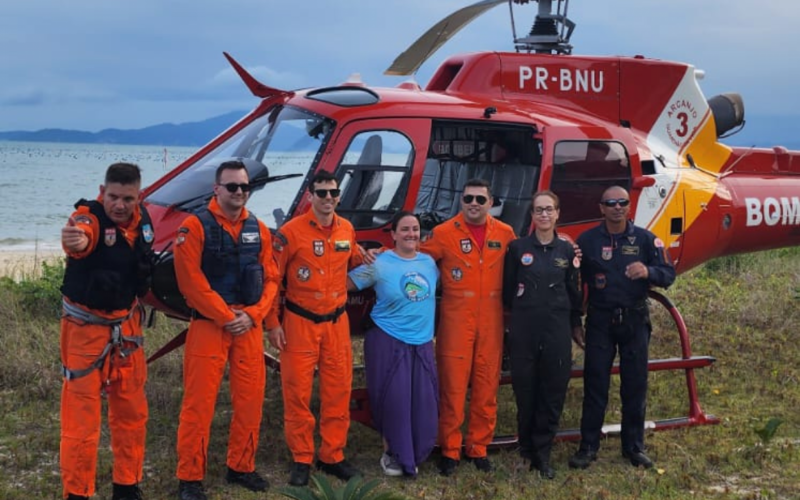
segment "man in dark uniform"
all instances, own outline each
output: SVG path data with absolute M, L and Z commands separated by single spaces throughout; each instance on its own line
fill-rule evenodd
M 589 291 L 585 338 L 581 329 L 575 330 L 575 341 L 580 345 L 585 344 L 584 393 L 580 447 L 568 463 L 571 468 L 587 468 L 596 458 L 607 403 L 611 368 L 618 349 L 620 357 L 620 394 L 622 405 L 621 443 L 623 456 L 634 466 L 652 467 L 653 463 L 644 452 L 644 430 L 648 368 L 648 349 L 651 330 L 647 300 L 649 287 L 653 285 L 667 288 L 675 280 L 675 270 L 666 254 L 663 242 L 650 232 L 634 225 L 628 218 L 630 200 L 628 192 L 621 187 L 615 186 L 606 190 L 601 197 L 600 209 L 605 221 L 598 226 L 583 233 L 577 242 L 583 253 L 581 276 Z

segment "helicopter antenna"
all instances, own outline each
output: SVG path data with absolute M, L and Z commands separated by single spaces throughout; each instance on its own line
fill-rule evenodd
M 512 29 L 514 38 L 515 48 L 520 51 L 543 53 L 571 54 L 573 46 L 569 42 L 571 36 L 576 24 L 567 17 L 569 0 L 556 0 L 557 4 L 556 13 L 551 12 L 553 0 L 537 0 L 538 4 L 538 11 L 532 27 L 528 35 L 523 37 L 517 37 L 512 10 Z M 513 0 L 517 3 L 526 3 L 530 0 Z

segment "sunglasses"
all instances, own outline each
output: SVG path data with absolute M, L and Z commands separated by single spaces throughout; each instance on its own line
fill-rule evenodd
M 230 193 L 236 193 L 240 188 L 244 194 L 245 193 L 250 192 L 252 188 L 249 183 L 236 183 L 230 182 L 232 183 L 228 183 L 221 185 Z
M 617 204 L 621 207 L 626 207 L 630 204 L 630 200 L 621 198 L 619 199 L 609 199 L 603 200 L 599 203 L 608 207 L 615 207 Z
M 483 205 L 487 203 L 488 199 L 486 196 L 480 195 L 468 195 L 463 195 L 462 199 L 465 204 L 471 204 L 475 200 L 479 205 Z
M 329 193 L 332 198 L 336 198 L 340 196 L 341 190 L 337 188 L 332 189 L 316 189 L 313 191 L 316 196 L 320 198 L 326 198 Z

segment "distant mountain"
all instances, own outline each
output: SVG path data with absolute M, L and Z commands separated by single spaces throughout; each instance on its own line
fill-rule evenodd
M 95 133 L 75 130 L 55 129 L 45 129 L 33 132 L 23 131 L 0 132 L 0 141 L 57 142 L 103 144 L 182 146 L 200 147 L 204 145 L 245 115 L 246 111 L 235 111 L 208 119 L 203 121 L 178 124 L 166 123 L 133 130 L 107 129 Z M 732 146 L 742 146 L 769 147 L 780 145 L 793 150 L 800 150 L 800 116 L 753 116 L 747 118 L 746 126 L 738 133 L 720 142 Z M 299 146 L 293 145 L 294 150 Z
M 166 123 L 133 130 L 107 129 L 95 133 L 75 130 L 57 129 L 46 129 L 30 132 L 22 131 L 0 132 L 0 140 L 13 141 L 86 143 L 97 144 L 152 145 L 175 146 L 203 146 L 246 114 L 246 111 L 235 111 L 201 121 L 178 124 Z

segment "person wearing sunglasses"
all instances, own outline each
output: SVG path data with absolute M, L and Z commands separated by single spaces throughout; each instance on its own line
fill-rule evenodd
M 464 418 L 467 389 L 471 388 L 469 424 L 464 442 L 466 458 L 480 471 L 489 472 L 493 467 L 487 456 L 487 447 L 492 441 L 496 424 L 497 402 L 503 343 L 503 320 L 502 289 L 504 257 L 509 243 L 516 238 L 510 226 L 488 214 L 493 201 L 488 181 L 473 178 L 466 183 L 461 200 L 461 213 L 436 227 L 420 248 L 436 261 L 441 273 L 442 293 L 436 343 L 436 355 L 440 385 L 440 412 L 438 438 L 442 453 L 438 465 L 441 475 L 453 475 L 460 461 L 462 442 L 461 428 Z
M 138 484 L 142 481 L 148 408 L 145 394 L 146 364 L 142 343 L 142 313 L 137 297 L 147 293 L 154 233 L 147 210 L 140 203 L 141 174 L 138 166 L 128 163 L 116 163 L 109 166 L 97 200 L 80 200 L 61 232 L 61 242 L 67 258 L 63 286 L 63 312 L 61 320 L 61 355 L 62 367 L 60 467 L 63 497 L 72 500 L 84 500 L 94 495 L 98 445 L 100 440 L 103 398 L 107 400 L 113 459 L 112 475 L 114 500 L 140 500 L 143 496 Z
M 268 227 L 245 208 L 250 192 L 249 177 L 245 165 L 239 161 L 226 161 L 216 169 L 214 195 L 206 208 L 186 219 L 177 232 L 174 249 L 174 263 L 178 286 L 192 310 L 184 351 L 184 392 L 177 437 L 179 496 L 180 500 L 203 500 L 207 498 L 202 483 L 207 467 L 208 444 L 216 397 L 228 363 L 232 405 L 233 409 L 228 443 L 226 481 L 253 491 L 265 491 L 270 484 L 256 471 L 255 460 L 258 445 L 266 378 L 263 356 L 263 335 L 262 324 L 278 293 L 278 270 L 273 257 L 271 236 Z
M 651 468 L 654 464 L 645 452 L 644 439 L 648 369 L 648 350 L 651 331 L 648 304 L 648 291 L 651 286 L 667 288 L 674 282 L 676 273 L 662 241 L 649 231 L 635 225 L 628 218 L 631 204 L 629 194 L 623 187 L 615 186 L 605 190 L 600 200 L 599 208 L 604 220 L 597 226 L 581 234 L 577 241 L 583 253 L 581 268 L 581 280 L 588 288 L 588 308 L 584 332 L 582 328 L 575 329 L 574 341 L 585 348 L 584 387 L 580 446 L 568 463 L 571 468 L 584 469 L 596 460 L 608 398 L 611 367 L 618 352 L 620 360 L 620 395 L 622 406 L 621 455 L 635 467 Z
M 540 191 L 532 195 L 532 214 L 535 230 L 531 235 L 511 242 L 505 258 L 503 288 L 503 302 L 511 311 L 507 344 L 513 388 L 517 407 L 518 439 L 521 457 L 531 461 L 530 470 L 537 470 L 545 479 L 554 479 L 555 471 L 550 462 L 551 451 L 565 400 L 571 370 L 572 330 L 581 324 L 583 294 L 579 287 L 580 260 L 576 256 L 572 244 L 560 238 L 556 231 L 560 210 L 558 197 L 552 191 Z
M 293 457 L 289 480 L 291 486 L 304 486 L 308 484 L 311 465 L 315 454 L 314 439 L 315 419 L 310 407 L 315 370 L 319 371 L 320 426 L 321 444 L 316 465 L 319 470 L 346 481 L 362 473 L 345 459 L 344 454 L 350 421 L 350 400 L 352 380 L 352 357 L 349 321 L 345 310 L 347 302 L 347 271 L 363 263 L 364 250 L 357 244 L 355 231 L 351 223 L 334 212 L 341 196 L 337 180 L 330 172 L 319 171 L 311 181 L 307 198 L 311 208 L 307 213 L 295 217 L 283 225 L 275 236 L 274 247 L 281 275 L 285 280 L 285 301 L 282 325 L 278 320 L 278 305 L 277 301 L 266 321 L 270 344 L 280 351 L 285 438 Z

